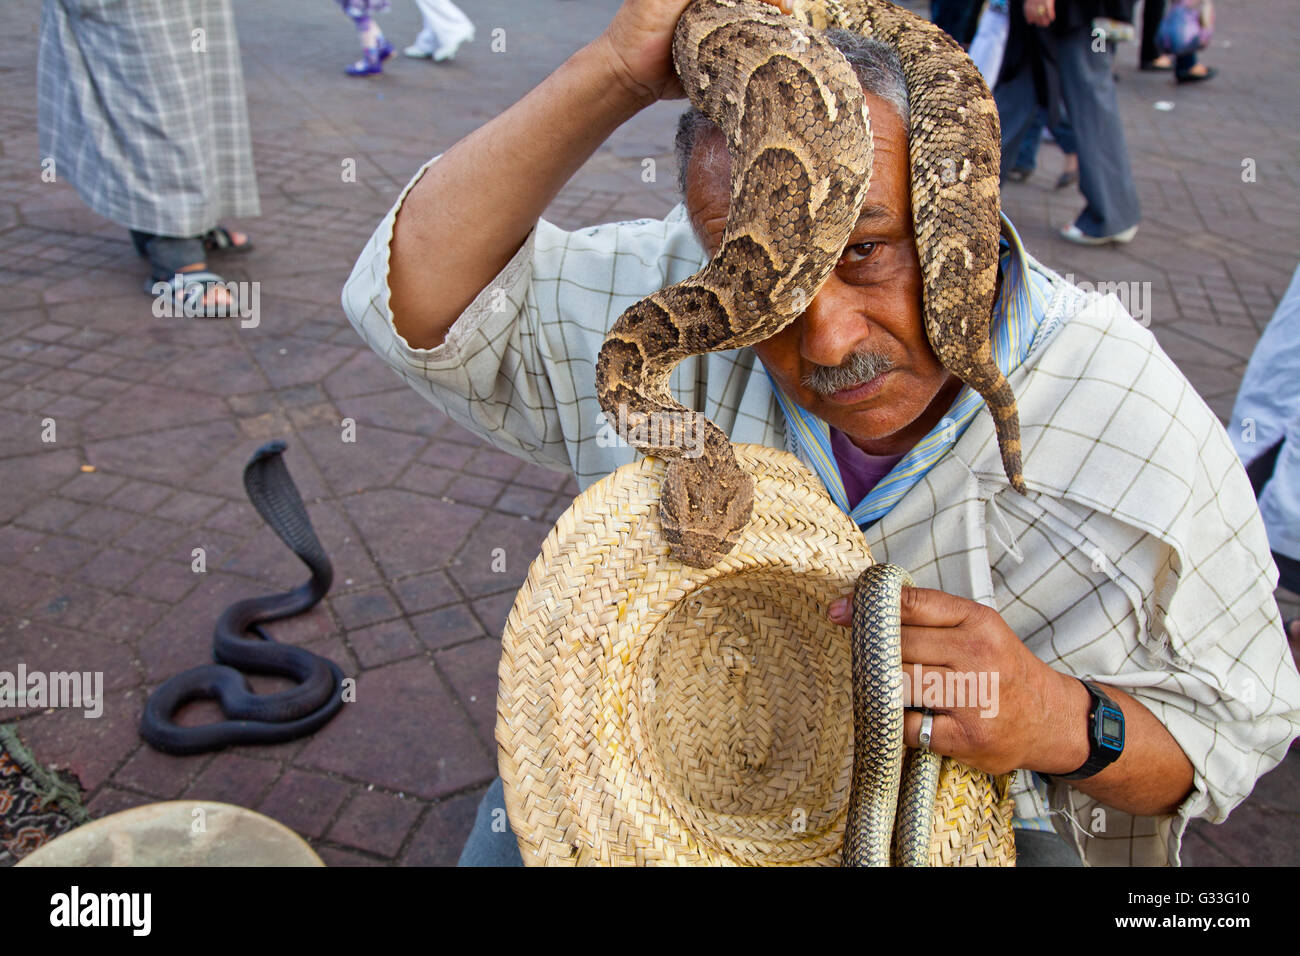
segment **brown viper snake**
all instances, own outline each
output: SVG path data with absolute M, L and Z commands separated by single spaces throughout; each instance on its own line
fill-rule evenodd
M 1000 137 L 996 106 L 977 69 L 954 41 L 933 24 L 882 0 L 796 0 L 793 18 L 752 0 L 695 0 L 678 21 L 673 50 L 678 74 L 692 102 L 724 131 L 732 159 L 729 217 L 720 249 L 702 271 L 633 305 L 612 326 L 597 363 L 597 395 L 606 414 L 617 418 L 622 405 L 631 430 L 656 437 L 659 444 L 637 444 L 642 452 L 670 460 L 661 492 L 660 520 L 672 554 L 690 567 L 709 568 L 733 549 L 752 512 L 753 479 L 740 468 L 723 431 L 673 400 L 667 386 L 672 369 L 687 356 L 762 342 L 796 320 L 830 275 L 855 225 L 872 174 L 872 136 L 864 94 L 853 69 L 818 31 L 838 26 L 882 41 L 897 51 L 907 83 L 910 107 L 909 150 L 913 223 L 922 273 L 925 331 L 941 364 L 983 396 L 993 416 L 1004 467 L 1012 486 L 1024 493 L 1017 408 L 1010 385 L 993 361 L 989 333 L 998 266 Z M 868 570 L 890 586 L 857 589 L 854 635 L 870 628 L 871 646 L 862 647 L 864 680 L 891 713 L 868 717 L 883 749 L 870 774 L 855 759 L 854 790 L 884 791 L 884 799 L 853 800 L 845 859 L 887 864 L 902 756 L 902 710 L 887 682 L 898 677 L 897 574 Z M 904 808 L 932 801 L 939 759 L 931 754 L 912 762 Z M 686 436 L 703 434 L 702 455 L 685 458 Z M 905 812 L 913 830 L 930 825 Z M 859 669 L 860 637 L 855 635 L 855 679 Z M 888 826 L 875 819 L 887 804 Z M 864 718 L 855 692 L 855 717 Z

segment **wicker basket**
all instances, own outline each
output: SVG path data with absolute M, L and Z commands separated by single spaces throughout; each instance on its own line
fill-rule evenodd
M 642 458 L 587 489 L 557 522 L 518 595 L 503 634 L 496 733 L 509 817 L 526 864 L 839 864 L 848 798 L 853 746 L 849 633 L 826 618 L 828 603 L 851 592 L 858 573 L 872 561 L 860 531 L 830 500 L 814 477 L 790 454 L 756 445 L 738 445 L 737 459 L 756 478 L 754 516 L 733 553 L 708 570 L 690 568 L 671 558 L 660 534 L 656 506 L 665 463 Z M 1007 784 L 944 759 L 931 855 L 935 864 L 1012 863 L 1014 855 Z

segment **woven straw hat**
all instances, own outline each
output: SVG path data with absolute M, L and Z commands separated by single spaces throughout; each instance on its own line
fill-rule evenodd
M 849 794 L 853 747 L 849 632 L 827 619 L 828 603 L 851 592 L 859 572 L 873 562 L 860 531 L 831 501 L 815 477 L 789 453 L 754 445 L 736 445 L 737 461 L 756 479 L 753 516 L 734 551 L 712 569 L 693 569 L 669 557 L 656 514 L 665 462 L 645 457 L 588 488 L 555 524 L 517 597 L 503 634 L 496 733 L 508 815 L 527 864 L 839 864 Z M 945 759 L 932 855 L 934 862 L 1005 862 L 1011 837 L 1006 787 Z

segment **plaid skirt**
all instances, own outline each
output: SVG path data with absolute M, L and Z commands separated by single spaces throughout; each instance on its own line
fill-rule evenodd
M 44 0 L 38 63 L 39 142 L 42 159 L 52 158 L 57 179 L 68 181 L 95 212 L 129 229 L 165 236 L 197 236 L 214 227 L 220 218 L 256 216 L 260 209 L 252 155 L 238 42 L 229 0 Z

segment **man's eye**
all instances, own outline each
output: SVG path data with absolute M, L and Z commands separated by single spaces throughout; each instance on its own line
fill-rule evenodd
M 841 258 L 841 263 L 853 263 L 867 261 L 874 257 L 881 244 L 876 242 L 856 244 L 846 247 Z

